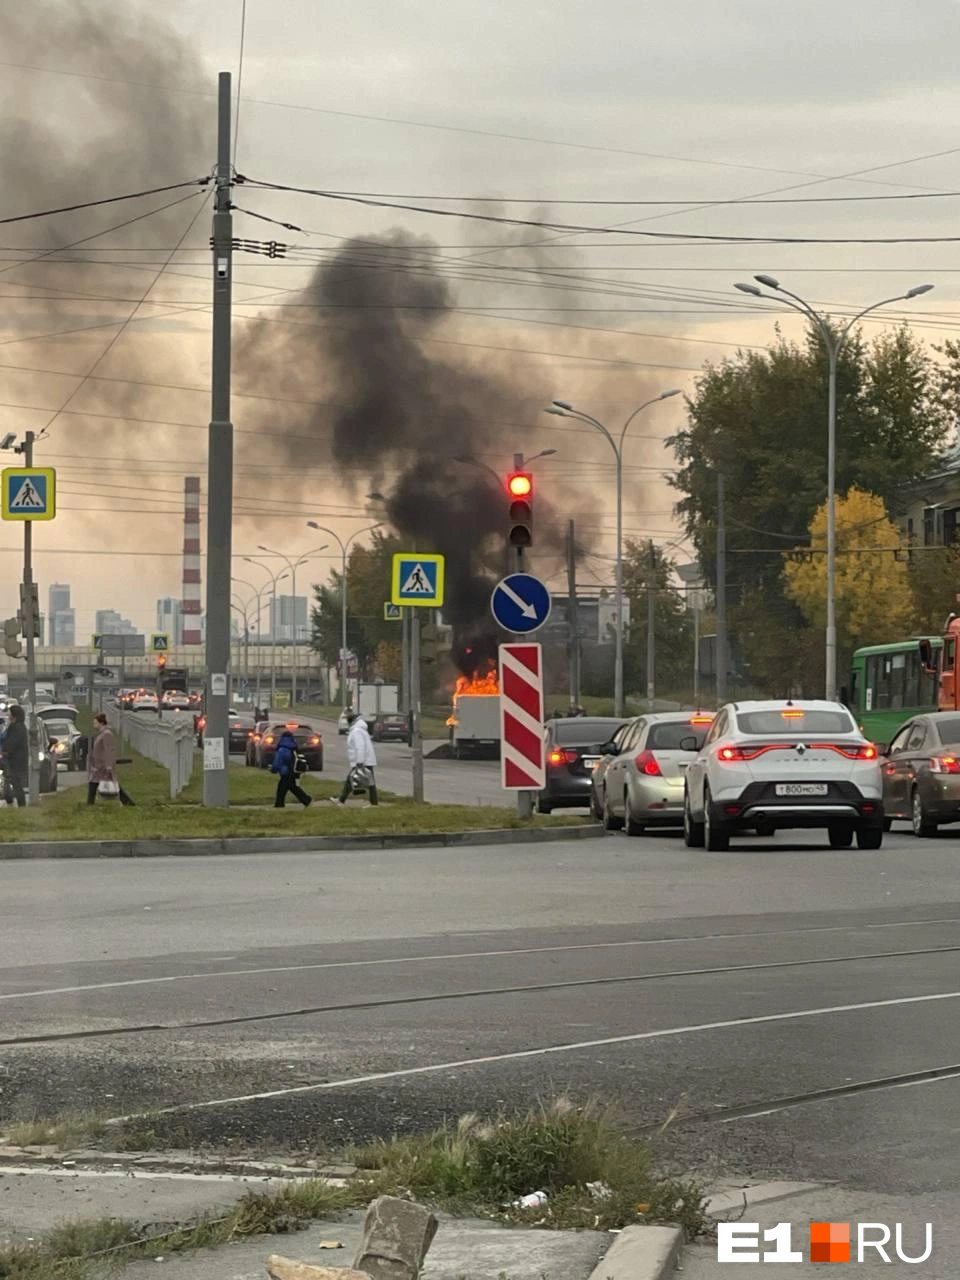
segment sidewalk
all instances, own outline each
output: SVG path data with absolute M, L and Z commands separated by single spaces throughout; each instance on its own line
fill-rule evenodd
M 809 1257 L 809 1222 L 839 1222 L 852 1224 L 851 1240 L 856 1241 L 856 1222 L 882 1223 L 890 1227 L 892 1237 L 897 1222 L 903 1224 L 903 1247 L 907 1256 L 918 1256 L 924 1252 L 925 1223 L 933 1224 L 933 1249 L 930 1259 L 914 1265 L 900 1261 L 891 1245 L 887 1250 L 891 1262 L 886 1264 L 874 1250 L 866 1250 L 863 1264 L 856 1261 L 856 1244 L 851 1252 L 851 1263 L 830 1263 L 829 1280 L 877 1280 L 909 1276 L 913 1280 L 955 1280 L 960 1271 L 960 1193 L 943 1191 L 913 1195 L 891 1196 L 827 1186 L 744 1208 L 740 1197 L 731 1194 L 731 1202 L 740 1198 L 740 1206 L 715 1214 L 720 1221 L 759 1223 L 760 1233 L 785 1221 L 793 1224 L 792 1248 Z M 682 1280 L 756 1280 L 756 1263 L 719 1263 L 715 1241 L 685 1247 L 682 1257 Z M 788 1273 L 790 1280 L 823 1280 L 823 1265 L 804 1261 Z M 768 1242 L 765 1247 L 761 1237 L 760 1249 L 776 1250 L 776 1244 Z

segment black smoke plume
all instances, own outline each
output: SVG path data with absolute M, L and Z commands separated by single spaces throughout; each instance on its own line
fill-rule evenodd
M 447 583 L 444 617 L 454 628 L 454 658 L 465 673 L 484 670 L 495 657 L 498 637 L 489 609 L 491 587 L 511 566 L 506 549 L 509 504 L 505 482 L 515 452 L 537 453 L 538 420 L 555 391 L 524 361 L 459 344 L 451 327 L 456 301 L 435 243 L 397 230 L 382 236 L 349 241 L 317 270 L 304 298 L 332 318 L 323 324 L 278 330 L 262 323 L 242 342 L 243 361 L 254 380 L 278 362 L 306 361 L 320 373 L 325 398 L 308 429 L 324 440 L 345 483 L 356 482 L 358 463 L 364 468 L 363 491 L 382 491 L 387 499 L 390 522 L 415 550 L 440 552 L 446 557 Z M 558 485 L 545 479 L 555 501 L 551 504 L 535 481 L 533 569 L 544 547 L 555 566 L 564 546 L 564 531 L 557 512 Z M 462 458 L 471 456 L 496 472 L 499 479 Z

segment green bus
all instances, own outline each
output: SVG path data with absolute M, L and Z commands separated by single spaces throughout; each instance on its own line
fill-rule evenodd
M 898 728 L 913 715 L 936 710 L 938 697 L 937 676 L 924 670 L 919 651 L 920 636 L 901 642 L 863 647 L 854 652 L 848 685 L 844 699 L 868 737 L 875 742 L 889 742 Z M 942 636 L 927 637 L 936 661 L 943 644 Z

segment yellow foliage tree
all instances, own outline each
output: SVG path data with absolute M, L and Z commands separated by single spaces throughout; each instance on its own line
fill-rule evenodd
M 914 604 L 905 563 L 893 554 L 903 543 L 881 497 L 853 487 L 844 495 L 836 498 L 836 612 L 838 649 L 848 653 L 863 644 L 892 642 L 910 633 Z M 786 595 L 797 604 L 810 626 L 822 629 L 826 622 L 826 503 L 817 510 L 810 524 L 810 547 L 785 554 L 784 574 Z

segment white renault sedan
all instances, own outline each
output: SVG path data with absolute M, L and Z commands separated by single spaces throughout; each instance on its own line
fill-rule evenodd
M 686 845 L 720 851 L 728 849 L 731 835 L 750 827 L 763 837 L 785 828 L 826 828 L 831 848 L 851 847 L 855 835 L 861 849 L 880 849 L 883 835 L 882 777 L 877 748 L 862 735 L 848 710 L 838 702 L 806 700 L 732 702 L 720 709 L 702 746 L 684 773 L 684 836 Z M 693 736 L 684 743 L 692 752 L 698 749 Z

